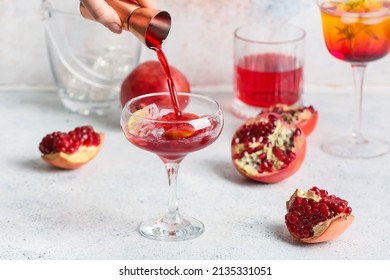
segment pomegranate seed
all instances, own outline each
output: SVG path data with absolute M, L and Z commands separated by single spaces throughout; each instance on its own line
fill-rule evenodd
M 311 211 L 311 205 L 306 205 L 304 206 L 305 212 L 306 213 L 310 213 Z
M 295 224 L 299 219 L 299 215 L 295 213 L 297 213 L 298 212 L 295 212 L 287 214 L 287 218 L 286 218 L 291 224 Z
M 267 172 L 271 173 L 274 172 L 274 168 L 273 170 L 272 166 L 271 166 L 267 168 Z
M 264 147 L 260 145 L 254 148 L 254 152 L 256 152 L 261 151 Z
M 284 169 L 289 166 L 287 165 L 289 164 L 284 164 L 282 165 L 281 165 L 280 169 Z
M 294 136 L 298 136 L 302 134 L 301 130 L 300 129 L 296 129 L 294 133 Z
M 296 154 L 294 152 L 290 152 L 289 151 L 288 156 L 290 159 L 295 159 L 296 158 Z
M 309 201 L 307 198 L 303 198 L 301 201 L 301 205 L 307 205 L 311 207 L 312 206 L 308 205 Z
M 233 159 L 240 159 L 241 157 L 242 156 L 238 153 L 236 153 L 233 155 Z
M 274 146 L 272 150 L 273 153 L 277 159 L 283 162 L 284 162 L 284 161 L 286 157 L 282 149 L 276 146 Z
M 320 196 L 323 197 L 328 195 L 328 192 L 325 190 L 320 190 Z
M 257 172 L 261 174 L 264 173 L 264 169 L 262 169 L 261 167 L 256 171 L 259 171 Z

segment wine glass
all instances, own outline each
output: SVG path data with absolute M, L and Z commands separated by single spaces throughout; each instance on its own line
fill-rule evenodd
M 213 143 L 220 135 L 223 125 L 223 114 L 217 102 L 208 97 L 197 94 L 178 93 L 179 106 L 185 110 L 177 118 L 168 92 L 147 94 L 134 98 L 127 102 L 122 111 L 121 120 L 122 129 L 129 142 L 142 149 L 156 154 L 162 161 L 168 174 L 169 194 L 168 205 L 165 214 L 161 217 L 145 221 L 139 227 L 140 234 L 153 240 L 172 241 L 188 240 L 200 236 L 204 231 L 204 226 L 202 222 L 190 217 L 183 217 L 179 211 L 176 191 L 177 187 L 177 176 L 180 163 L 188 153 L 202 149 Z
M 351 64 L 354 78 L 355 96 L 354 124 L 351 135 L 325 141 L 322 145 L 322 149 L 326 152 L 336 156 L 348 158 L 368 158 L 375 157 L 386 154 L 390 149 L 389 144 L 382 140 L 369 138 L 363 136 L 361 131 L 363 83 L 366 66 L 368 62 L 374 61 L 386 56 L 390 49 L 390 1 L 382 0 L 318 0 L 317 3 L 321 12 L 322 23 L 324 39 L 328 50 L 334 57 Z

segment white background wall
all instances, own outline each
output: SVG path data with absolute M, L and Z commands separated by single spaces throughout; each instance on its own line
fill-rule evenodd
M 351 73 L 348 65 L 333 58 L 327 51 L 323 42 L 319 12 L 314 0 L 155 0 L 159 7 L 170 12 L 173 20 L 171 32 L 164 45 L 169 61 L 184 72 L 188 77 L 193 86 L 223 84 L 231 84 L 232 76 L 232 60 L 233 30 L 238 26 L 244 23 L 257 21 L 271 17 L 291 22 L 304 28 L 307 32 L 305 82 L 309 85 L 351 85 Z M 45 46 L 43 28 L 40 13 L 41 0 L 0 0 L 0 86 L 53 86 L 53 81 L 49 67 Z M 366 85 L 390 86 L 390 56 L 374 63 L 367 68 Z M 144 47 L 142 59 L 155 58 L 154 53 Z M 63 0 L 72 1 L 78 6 L 78 0 Z

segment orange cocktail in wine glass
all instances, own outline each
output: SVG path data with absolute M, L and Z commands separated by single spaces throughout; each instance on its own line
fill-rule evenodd
M 387 153 L 390 149 L 389 145 L 385 141 L 364 137 L 361 132 L 363 83 L 365 70 L 367 63 L 377 60 L 387 55 L 390 49 L 390 1 L 382 0 L 317 0 L 321 11 L 323 34 L 328 51 L 335 57 L 351 64 L 354 76 L 355 93 L 356 97 L 354 126 L 351 135 L 330 140 L 322 144 L 323 150 L 331 154 L 342 157 L 353 158 L 366 158 L 379 156 Z

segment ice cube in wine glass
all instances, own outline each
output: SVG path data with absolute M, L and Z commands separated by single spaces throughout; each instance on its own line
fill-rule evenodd
M 149 133 L 153 128 L 153 125 L 147 120 L 153 119 L 157 119 L 160 117 L 160 113 L 158 108 L 156 104 L 153 103 L 133 113 L 131 117 L 129 118 L 128 123 L 128 132 L 134 135 L 144 137 L 142 136 L 147 136 Z
M 141 114 L 143 114 L 142 117 L 150 119 L 156 119 L 160 117 L 161 115 L 159 110 L 156 104 L 154 103 L 149 105 L 148 105 L 143 108 L 144 109 L 138 110 L 141 111 L 145 110 L 146 111 Z
M 159 139 L 160 139 L 165 132 L 165 129 L 161 127 L 155 127 L 151 129 L 150 129 L 148 133 L 149 134 L 151 134 L 154 138 Z
M 193 126 L 195 130 L 201 130 L 211 126 L 211 123 L 209 119 L 207 118 L 201 118 L 197 119 L 191 120 L 188 122 Z

